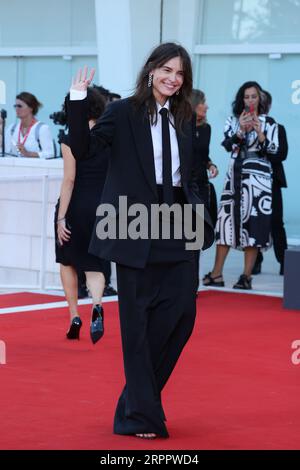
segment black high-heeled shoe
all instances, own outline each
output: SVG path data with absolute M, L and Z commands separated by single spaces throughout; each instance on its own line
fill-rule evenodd
M 101 305 L 98 304 L 93 307 L 92 314 L 92 316 L 90 328 L 90 333 L 91 339 L 93 343 L 94 344 L 100 340 L 104 333 L 104 311 Z
M 251 275 L 252 274 L 253 275 L 257 275 L 261 273 L 261 269 L 262 263 L 256 261 L 252 269 Z
M 81 325 L 82 327 L 82 322 L 80 318 L 81 317 L 75 316 L 77 317 L 74 317 L 71 323 L 69 330 L 66 334 L 67 338 L 70 339 L 77 339 L 79 340 L 80 331 Z

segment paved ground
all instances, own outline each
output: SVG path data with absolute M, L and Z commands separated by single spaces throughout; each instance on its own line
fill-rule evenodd
M 279 275 L 279 270 L 280 266 L 275 257 L 273 249 L 271 249 L 264 253 L 264 261 L 262 265 L 262 273 L 253 277 L 252 285 L 254 292 L 278 295 L 283 295 L 283 285 L 284 277 Z M 237 250 L 230 250 L 229 254 L 224 267 L 223 275 L 225 284 L 225 288 L 231 290 L 233 285 L 238 279 L 239 276 L 243 271 L 244 253 Z M 200 271 L 201 278 L 212 269 L 214 263 L 215 251 L 215 247 L 214 247 L 201 254 Z
M 264 260 L 261 274 L 253 277 L 253 293 L 283 296 L 283 285 L 284 277 L 279 275 L 279 265 L 275 258 L 273 249 L 269 249 L 264 255 Z M 231 290 L 233 285 L 237 280 L 243 269 L 243 253 L 236 250 L 231 250 L 226 261 L 224 271 L 225 290 Z M 201 254 L 200 269 L 200 277 L 201 277 L 212 269 L 214 261 L 215 251 L 215 247 L 213 247 Z M 115 269 L 112 269 L 112 284 L 116 289 Z M 46 292 L 61 295 L 63 295 L 63 290 L 52 291 L 54 290 Z M 9 292 L 9 290 L 2 289 L 0 293 Z M 25 291 L 21 287 L 18 291 Z M 16 293 L 18 290 L 14 290 Z

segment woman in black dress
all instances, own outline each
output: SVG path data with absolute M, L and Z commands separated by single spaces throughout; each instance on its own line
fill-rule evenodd
M 67 336 L 68 339 L 79 339 L 79 334 L 82 323 L 78 310 L 78 278 L 77 271 L 85 271 L 88 288 L 92 296 L 93 304 L 90 336 L 94 344 L 100 339 L 104 332 L 103 317 L 103 310 L 101 303 L 105 282 L 103 271 L 106 262 L 95 256 L 88 253 L 89 244 L 95 221 L 97 207 L 100 203 L 101 195 L 107 171 L 108 157 L 106 152 L 102 150 L 101 155 L 94 149 L 90 150 L 89 157 L 83 161 L 76 161 L 70 150 L 68 136 L 66 136 L 61 144 L 64 163 L 64 175 L 59 199 L 56 207 L 55 216 L 56 262 L 60 263 L 60 273 L 63 286 L 70 311 L 71 323 Z M 88 89 L 88 115 L 89 127 L 92 128 L 103 112 L 106 104 L 100 93 L 95 89 Z

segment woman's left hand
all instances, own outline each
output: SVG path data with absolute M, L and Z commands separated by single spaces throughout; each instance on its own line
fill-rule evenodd
M 261 132 L 261 123 L 259 119 L 256 115 L 253 115 L 252 120 L 252 124 L 253 128 L 256 132 L 258 134 L 262 133 Z
M 27 157 L 28 155 L 28 153 L 23 144 L 19 143 L 21 144 L 17 144 L 17 148 L 19 152 L 22 156 Z
M 64 242 L 68 242 L 70 240 L 71 232 L 66 226 L 66 222 L 65 218 L 64 218 L 57 221 L 57 233 L 59 244 L 62 246 Z
M 72 81 L 71 90 L 84 91 L 86 91 L 88 87 L 91 83 L 94 77 L 95 73 L 95 69 L 92 68 L 89 72 L 87 65 L 86 67 L 85 65 L 82 72 L 82 69 L 78 69 L 76 76 L 72 79 Z M 88 76 L 89 73 L 89 78 Z
M 257 133 L 259 142 L 262 143 L 265 141 L 265 136 L 263 132 L 262 131 L 261 127 L 261 123 L 259 119 L 255 114 L 253 117 L 252 123 L 253 121 L 253 127 L 256 132 Z
M 35 158 L 39 157 L 39 154 L 34 152 L 28 152 L 25 148 L 23 144 L 17 144 L 16 146 L 20 155 L 23 157 L 28 157 Z

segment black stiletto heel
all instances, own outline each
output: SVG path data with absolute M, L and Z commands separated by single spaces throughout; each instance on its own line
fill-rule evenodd
M 98 304 L 93 307 L 92 314 L 92 316 L 90 328 L 90 333 L 91 339 L 93 343 L 94 344 L 100 340 L 104 333 L 104 311 L 101 305 Z
M 71 323 L 69 330 L 66 335 L 68 339 L 77 339 L 79 340 L 80 331 L 81 325 L 82 327 L 82 322 L 80 318 L 81 317 L 75 316 L 77 317 L 74 317 Z

